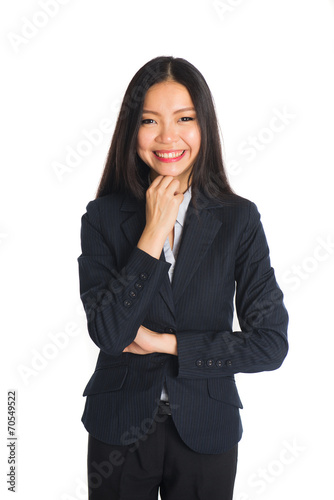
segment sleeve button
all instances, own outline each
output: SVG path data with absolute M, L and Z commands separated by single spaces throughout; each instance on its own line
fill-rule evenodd
M 222 367 L 223 365 L 223 360 L 220 359 L 216 361 L 216 366 L 218 367 Z
M 126 299 L 123 303 L 125 307 L 129 307 L 133 304 L 132 303 L 131 301 L 127 299 L 127 301 Z
M 165 331 L 165 333 L 175 334 L 175 329 L 168 327 L 166 327 L 164 331 Z
M 137 295 L 138 294 L 134 291 L 132 289 L 129 293 L 129 295 L 131 298 L 135 298 Z
M 206 364 L 208 367 L 212 367 L 214 364 L 214 360 L 210 359 L 209 358 L 206 362 Z
M 141 283 L 137 282 L 138 283 L 134 283 L 136 284 L 134 285 L 137 290 L 142 290 L 143 286 Z
M 204 361 L 200 359 L 199 358 L 196 362 L 196 364 L 198 367 L 202 367 L 204 365 Z
M 232 365 L 232 361 L 231 360 L 227 360 L 226 362 L 226 366 L 231 367 Z
M 144 281 L 147 280 L 148 276 L 147 273 L 141 273 L 139 276 L 140 279 Z

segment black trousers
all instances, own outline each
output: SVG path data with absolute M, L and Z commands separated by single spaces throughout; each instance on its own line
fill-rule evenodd
M 237 465 L 238 445 L 226 452 L 218 455 L 202 454 L 195 452 L 185 445 L 179 436 L 171 417 L 162 405 L 147 435 L 141 435 L 136 443 L 127 445 L 110 445 L 102 442 L 89 435 L 88 440 L 88 478 L 89 500 L 157 500 L 159 491 L 162 500 L 232 500 Z

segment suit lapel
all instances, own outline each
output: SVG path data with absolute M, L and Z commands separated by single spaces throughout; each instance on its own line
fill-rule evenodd
M 121 223 L 121 228 L 127 239 L 132 246 L 136 246 L 145 226 L 145 203 L 136 200 L 131 198 L 125 197 L 122 204 L 120 209 L 124 214 L 124 219 Z
M 222 224 L 222 222 L 212 215 L 208 209 L 210 205 L 210 200 L 202 197 L 201 202 L 202 207 L 196 213 L 191 200 L 187 213 L 184 226 L 179 250 L 175 266 L 173 278 L 172 288 L 175 305 L 187 287 L 198 268 Z

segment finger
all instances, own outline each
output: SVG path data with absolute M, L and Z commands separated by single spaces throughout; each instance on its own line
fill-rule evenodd
M 161 181 L 164 177 L 165 176 L 160 175 L 155 178 L 154 179 L 151 183 L 149 187 L 149 190 L 152 186 L 154 188 L 158 186 Z
M 173 181 L 179 182 L 172 176 L 159 176 L 160 178 L 160 182 L 156 185 L 154 186 L 158 189 L 162 189 L 163 190 L 165 189 L 173 183 Z
M 180 190 L 180 182 L 178 179 L 174 178 L 172 178 L 172 181 L 166 186 L 166 190 L 171 194 L 175 195 L 180 194 L 182 194 Z

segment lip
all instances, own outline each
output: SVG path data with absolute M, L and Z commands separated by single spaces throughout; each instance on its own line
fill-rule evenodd
M 186 152 L 186 150 L 155 150 L 157 151 L 153 151 L 154 158 L 155 158 L 160 161 L 165 163 L 176 162 L 180 160 L 185 156 Z M 167 153 L 180 153 L 180 151 L 184 151 L 183 154 L 177 157 L 173 158 L 161 158 L 156 155 L 155 152 L 162 154 Z

